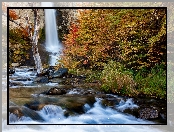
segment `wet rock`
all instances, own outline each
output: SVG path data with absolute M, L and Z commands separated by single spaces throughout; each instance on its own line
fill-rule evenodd
M 87 95 L 86 102 L 90 107 L 93 107 L 94 103 L 96 102 L 95 97 L 91 95 L 92 96 L 89 95 L 88 97 Z
M 64 116 L 67 117 L 74 115 L 74 113 L 70 111 L 67 110 L 64 112 Z
M 139 115 L 138 108 L 133 108 L 135 109 L 125 109 L 124 112 L 125 113 L 135 116 L 136 118 L 140 118 Z
M 61 78 L 67 75 L 68 75 L 68 68 L 59 68 L 58 70 L 54 71 L 55 72 L 51 74 L 51 77 L 54 78 Z
M 55 88 L 51 88 L 50 90 L 47 90 L 49 91 L 45 94 L 50 95 L 61 95 L 66 94 L 66 90 L 54 87 Z
M 14 74 L 15 72 L 15 70 L 11 68 L 10 70 L 9 68 L 9 74 Z
M 73 98 L 67 102 L 65 102 L 66 110 L 67 112 L 65 114 L 66 116 L 71 115 L 78 114 L 82 114 L 86 112 L 85 108 L 84 110 L 84 105 L 87 104 L 91 107 L 93 107 L 93 106 L 95 102 L 96 101 L 94 96 L 86 96 L 81 98 L 83 98 L 82 100 L 78 99 L 81 97 L 77 97 L 77 99 L 74 98 L 73 100 Z
M 46 104 L 43 104 L 38 101 L 32 101 L 34 102 L 26 103 L 24 106 L 36 111 L 38 111 L 42 109 Z
M 52 78 L 52 74 L 54 73 L 55 69 L 55 67 L 53 66 L 48 67 L 50 68 L 45 68 L 41 71 L 43 72 L 36 75 L 39 77 L 46 76 L 49 78 Z
M 21 82 L 10 82 L 9 80 L 9 84 L 10 88 L 12 86 L 23 86 L 25 85 Z
M 34 82 L 41 83 L 48 83 L 49 81 L 48 77 L 43 76 L 41 77 L 36 77 L 34 80 Z
M 168 116 L 166 115 L 167 107 L 166 102 L 165 100 L 153 99 L 138 99 L 136 103 L 139 105 L 141 110 L 139 111 L 142 113 L 143 113 L 145 109 L 145 107 L 148 112 L 149 110 L 148 114 L 150 111 L 151 115 L 149 118 L 149 119 L 158 118 L 164 120 L 164 118 L 167 119 L 164 117 Z M 158 113 L 158 117 L 157 118 L 157 113 Z M 159 116 L 162 115 L 164 116 Z
M 36 76 L 49 76 L 50 72 L 49 69 L 43 69 L 42 73 L 41 73 Z
M 73 103 L 69 104 L 71 103 L 69 103 L 66 108 L 68 111 L 74 112 L 80 114 L 86 113 L 85 112 L 83 108 L 84 104 L 83 103 L 75 102 Z
M 66 95 L 54 96 L 50 98 L 50 94 L 49 96 L 44 96 L 40 97 L 33 101 L 29 101 L 23 105 L 33 110 L 40 110 L 46 105 L 55 105 L 59 106 L 66 111 L 65 114 L 66 116 L 73 115 L 81 114 L 85 113 L 86 110 L 84 108 L 85 104 L 87 104 L 91 107 L 89 108 L 93 107 L 93 106 L 95 102 L 96 101 L 94 96 L 75 95 Z
M 21 116 L 29 117 L 34 120 L 40 121 L 44 121 L 44 119 L 36 112 L 35 111 L 23 106 L 19 107 L 21 106 L 10 106 L 9 108 L 9 112 L 14 114 L 15 115 L 19 118 L 23 117 Z
M 139 117 L 143 119 L 153 119 L 158 118 L 159 113 L 157 109 L 149 108 L 145 108 L 140 110 L 139 111 Z
M 22 113 L 22 108 L 17 106 L 10 106 L 9 108 L 9 112 L 14 114 L 18 117 L 20 118 L 25 115 Z
M 114 97 L 110 98 L 107 98 L 102 100 L 101 104 L 105 107 L 115 107 L 113 106 L 118 105 L 121 100 L 122 99 L 116 98 L 112 98 Z
M 130 114 L 138 118 L 149 120 L 157 121 L 159 123 L 165 123 L 166 121 L 166 105 L 165 100 L 159 100 L 144 98 L 137 98 L 135 99 L 134 97 L 134 103 L 138 105 L 140 107 L 132 109 L 129 108 L 124 110 L 123 112 L 126 113 Z

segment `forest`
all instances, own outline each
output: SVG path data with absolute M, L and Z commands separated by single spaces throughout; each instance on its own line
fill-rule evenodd
M 152 8 L 142 9 L 138 8 L 132 9 L 95 9 L 84 9 L 78 10 L 79 15 L 76 19 L 70 22 L 67 26 L 62 25 L 63 29 L 58 29 L 63 46 L 64 44 L 63 54 L 58 62 L 57 68 L 63 67 L 68 68 L 70 73 L 78 75 L 82 75 L 86 76 L 86 82 L 97 82 L 100 84 L 100 88 L 107 93 L 113 93 L 128 96 L 142 96 L 153 97 L 162 99 L 166 99 L 166 88 L 167 52 L 167 26 L 166 22 L 167 18 L 167 12 L 166 8 Z M 32 59 L 33 59 L 31 54 L 32 44 L 29 32 L 29 25 L 22 26 L 19 24 L 18 28 L 9 28 L 9 64 L 16 62 L 23 64 L 31 63 Z M 17 20 L 22 18 L 13 10 L 9 10 L 9 20 L 14 23 Z M 38 40 L 40 46 L 45 39 L 45 27 L 41 27 L 38 31 L 39 36 Z M 30 33 L 34 33 L 34 22 L 30 24 Z M 46 62 L 41 60 L 44 66 L 49 66 Z M 64 12 L 59 9 L 58 12 Z M 41 48 L 37 50 L 40 52 Z

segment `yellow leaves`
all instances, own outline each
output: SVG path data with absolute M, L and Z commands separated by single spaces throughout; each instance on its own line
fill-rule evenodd
M 154 27 L 156 26 L 154 21 L 148 19 L 152 17 L 151 14 L 152 10 L 147 9 L 143 10 L 139 9 L 129 10 L 130 9 L 125 10 L 119 9 L 112 10 L 106 9 L 96 9 L 94 10 L 86 10 L 80 11 L 80 15 L 76 24 L 71 26 L 70 34 L 65 37 L 65 42 L 64 42 L 66 49 L 66 54 L 71 58 L 76 58 L 78 63 L 78 56 L 84 57 L 87 55 L 92 66 L 90 67 L 101 66 L 100 63 L 106 62 L 110 59 L 117 59 L 117 56 L 128 65 L 128 63 L 133 66 L 138 65 L 147 65 L 148 59 L 155 51 L 147 52 L 154 48 L 155 44 L 166 34 L 165 27 L 165 22 L 161 22 L 161 28 L 155 29 Z M 163 52 L 158 52 L 159 55 L 163 55 Z M 118 42 L 118 46 L 114 45 L 115 42 Z M 158 51 L 161 49 L 155 49 Z M 158 61 L 159 59 L 155 56 Z M 160 47 L 163 48 L 163 45 Z M 139 54 L 143 54 L 142 56 Z M 78 28 L 75 30 L 73 29 Z M 158 34 L 155 33 L 158 32 Z
M 30 42 L 27 36 L 23 36 L 26 35 L 24 31 L 23 33 L 23 29 L 19 28 L 15 28 L 17 29 L 13 29 L 9 30 L 9 43 L 10 41 L 9 48 L 10 56 L 11 60 L 9 61 L 17 62 L 21 62 L 27 59 L 29 59 L 29 55 L 28 51 L 31 47 Z
M 20 54 L 20 50 L 15 50 L 14 53 L 16 54 Z

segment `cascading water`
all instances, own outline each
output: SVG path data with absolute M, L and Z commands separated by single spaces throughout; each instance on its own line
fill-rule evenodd
M 57 27 L 56 20 L 55 9 L 45 9 L 45 19 L 46 35 L 46 49 L 50 54 L 50 60 L 49 64 L 52 66 L 54 66 L 56 63 L 59 55 L 60 55 L 62 48 L 62 46 L 58 38 Z M 42 7 L 53 7 L 53 3 L 51 2 L 42 2 Z

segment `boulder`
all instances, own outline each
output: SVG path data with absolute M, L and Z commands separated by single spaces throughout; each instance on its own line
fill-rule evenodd
M 63 89 L 58 88 L 54 87 L 55 88 L 51 88 L 50 90 L 47 90 L 49 91 L 45 94 L 50 95 L 61 95 L 66 94 L 66 91 Z
M 143 119 L 153 119 L 158 118 L 159 114 L 158 110 L 157 109 L 149 108 L 142 108 L 144 109 L 140 109 L 139 112 L 139 117 Z
M 61 78 L 67 75 L 68 75 L 68 68 L 59 68 L 59 69 L 55 71 L 50 75 L 52 79 L 53 78 Z
M 54 105 L 59 106 L 67 112 L 64 113 L 66 117 L 67 116 L 73 115 L 82 114 L 86 112 L 86 109 L 84 108 L 85 104 L 87 104 L 91 107 L 89 108 L 93 107 L 94 104 L 96 100 L 95 101 L 95 96 L 91 95 L 90 96 L 88 95 L 84 96 L 86 95 L 67 95 L 67 94 L 65 95 L 55 96 L 50 98 L 50 94 L 49 96 L 41 96 L 35 100 L 29 101 L 24 104 L 24 106 L 29 108 L 30 109 L 37 111 L 43 109 L 44 106 L 49 105 Z
M 113 108 L 117 105 L 118 105 L 121 100 L 120 98 L 116 98 L 112 97 L 113 98 L 104 98 L 101 102 L 102 106 L 107 107 L 112 107 Z
M 23 106 L 10 106 L 9 108 L 9 112 L 17 116 L 19 120 L 22 116 L 29 117 L 34 120 L 40 121 L 44 121 L 44 119 L 36 112 L 35 111 Z
M 38 101 L 31 101 L 31 102 L 24 104 L 24 106 L 36 111 L 38 111 L 42 109 L 46 104 L 43 104 Z

